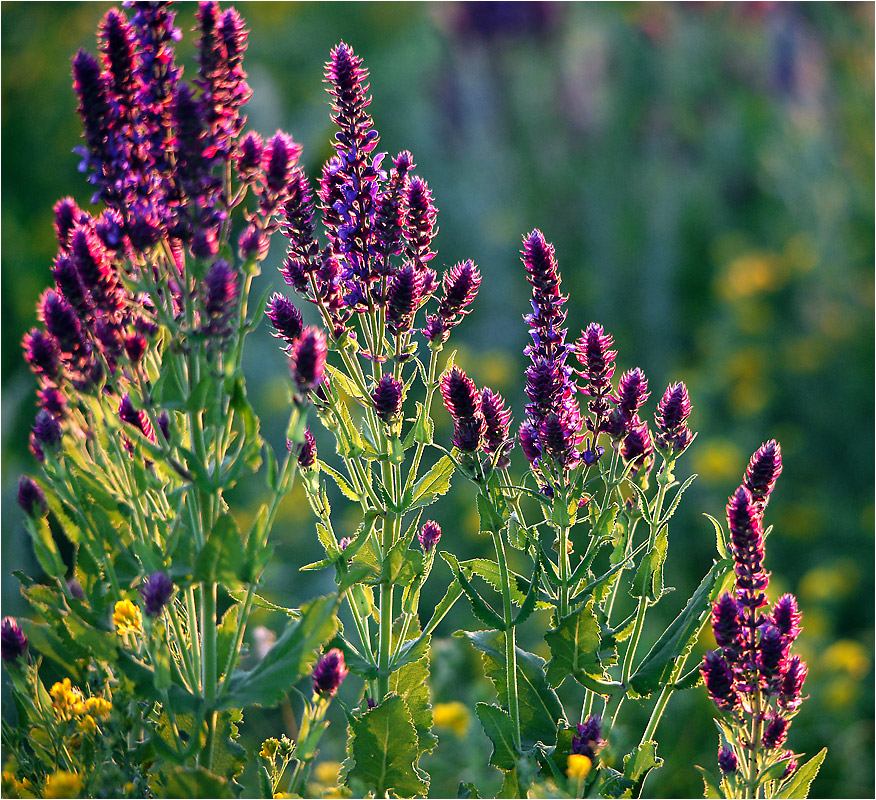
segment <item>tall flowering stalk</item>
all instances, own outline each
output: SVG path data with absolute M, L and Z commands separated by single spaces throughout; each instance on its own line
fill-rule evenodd
M 244 107 L 251 94 L 243 64 L 248 32 L 238 12 L 206 1 L 197 6 L 197 71 L 193 82 L 185 82 L 173 51 L 180 36 L 170 4 L 141 2 L 107 12 L 98 26 L 98 56 L 81 51 L 73 58 L 73 83 L 83 127 L 82 168 L 94 190 L 92 210 L 66 197 L 54 206 L 58 251 L 50 271 L 55 283 L 38 300 L 38 325 L 24 337 L 24 355 L 38 382 L 38 413 L 29 440 L 42 475 L 21 480 L 19 498 L 47 584 L 22 585 L 36 618 L 3 625 L 3 652 L 20 706 L 39 735 L 13 745 L 20 762 L 34 765 L 29 781 L 38 791 L 57 792 L 64 774 L 69 793 L 114 794 L 128 780 L 142 793 L 182 796 L 194 780 L 208 794 L 229 794 L 244 766 L 236 736 L 242 707 L 277 704 L 313 661 L 318 650 L 336 631 L 336 597 L 319 598 L 299 611 L 270 654 L 239 668 L 278 503 L 289 491 L 307 445 L 306 421 L 315 388 L 321 384 L 326 337 L 285 317 L 283 330 L 291 355 L 289 449 L 281 463 L 261 437 L 242 374 L 244 342 L 260 320 L 263 299 L 250 306 L 252 281 L 267 252 L 268 237 L 280 227 L 282 206 L 294 193 L 299 145 L 279 131 L 254 155 L 255 133 L 245 133 Z M 239 528 L 226 495 L 243 477 L 257 471 L 266 460 L 268 494 L 252 524 Z M 84 680 L 114 698 L 110 709 L 86 714 L 90 698 L 62 705 L 86 694 Z M 48 694 L 40 680 L 40 655 L 70 676 Z M 137 758 L 113 762 L 121 731 Z M 72 558 L 65 562 L 55 542 L 61 535 L 71 542 Z M 168 759 L 168 769 L 151 770 L 156 758 Z M 54 713 L 44 705 L 51 694 Z
M 785 746 L 790 724 L 804 700 L 803 689 L 808 666 L 791 650 L 801 631 L 801 616 L 795 596 L 785 593 L 769 609 L 766 595 L 769 585 L 769 573 L 765 569 L 765 547 L 764 514 L 776 481 L 782 470 L 781 448 L 774 439 L 762 445 L 752 456 L 742 482 L 729 499 L 726 510 L 735 579 L 734 592 L 724 592 L 712 607 L 711 622 L 718 649 L 706 653 L 700 668 L 706 689 L 722 715 L 719 727 L 723 738 L 718 752 L 719 780 L 704 772 L 707 785 L 718 786 L 723 797 L 782 797 L 795 781 L 799 756 Z M 806 780 L 811 781 L 825 755 L 824 750 L 805 766 Z
M 324 368 L 309 384 L 320 423 L 333 435 L 341 462 L 337 469 L 314 456 L 303 468 L 304 482 L 326 558 L 303 569 L 333 568 L 352 625 L 335 640 L 352 672 L 364 680 L 359 705 L 350 715 L 351 757 L 344 779 L 353 791 L 425 793 L 429 781 L 415 764 L 435 746 L 428 694 L 415 691 L 428 681 L 431 633 L 462 592 L 455 581 L 427 624 L 423 625 L 419 612 L 420 589 L 433 567 L 440 530 L 435 522 L 419 523 L 423 509 L 448 490 L 457 461 L 446 454 L 421 471 L 432 441 L 431 413 L 443 348 L 450 334 L 469 313 L 482 278 L 471 260 L 440 271 L 436 256 L 437 211 L 430 186 L 417 173 L 412 153 L 403 150 L 391 160 L 377 150 L 379 136 L 369 111 L 371 99 L 367 67 L 350 46 L 341 42 L 332 51 L 324 72 L 335 128 L 332 157 L 324 164 L 316 193 L 302 170 L 296 168 L 283 209 L 282 230 L 290 245 L 281 271 L 285 282 L 319 314 Z M 482 398 L 464 382 L 449 388 L 446 375 L 459 375 L 452 369 L 439 381 L 442 395 L 478 405 L 458 409 L 463 416 L 454 439 L 464 451 L 477 450 L 486 435 L 497 453 L 503 449 L 507 415 L 497 395 Z M 302 316 L 291 299 L 277 294 L 269 304 L 267 314 L 295 372 L 311 357 L 290 339 L 305 342 L 316 328 L 299 333 Z M 356 530 L 338 530 L 326 488 L 326 478 L 359 510 L 362 519 Z M 375 730 L 391 724 L 396 741 L 391 747 L 397 768 L 389 774 L 375 773 L 373 760 L 388 758 L 386 750 L 375 751 Z

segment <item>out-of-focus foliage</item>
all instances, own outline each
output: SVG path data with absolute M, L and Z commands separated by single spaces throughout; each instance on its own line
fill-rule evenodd
M 475 379 L 493 385 L 520 409 L 527 288 L 516 254 L 520 233 L 539 225 L 561 253 L 573 332 L 595 318 L 615 334 L 623 368 L 634 358 L 658 384 L 684 377 L 695 404 L 692 426 L 701 432 L 687 463 L 700 475 L 673 530 L 675 552 L 667 580 L 689 594 L 715 546 L 710 526 L 696 511 L 719 514 L 751 451 L 769 435 L 782 441 L 786 468 L 771 507 L 769 558 L 774 591 L 797 591 L 806 622 L 798 647 L 810 666 L 809 700 L 795 724 L 794 748 L 812 754 L 824 743 L 832 748 L 812 793 L 817 796 L 869 796 L 873 790 L 873 306 L 873 11 L 865 4 L 430 5 L 253 3 L 245 9 L 252 31 L 247 62 L 257 101 L 248 109 L 252 125 L 267 135 L 281 125 L 302 142 L 309 173 L 328 153 L 329 128 L 320 70 L 332 43 L 345 38 L 368 60 L 376 89 L 374 112 L 382 122 L 382 149 L 412 148 L 442 212 L 441 253 L 447 264 L 471 254 L 483 269 L 485 290 L 458 338 Z M 71 191 L 87 202 L 73 149 L 78 135 L 67 56 L 90 42 L 103 5 L 7 3 L 2 11 L 2 169 L 3 613 L 19 604 L 13 568 L 35 569 L 13 494 L 18 473 L 29 465 L 25 434 L 32 415 L 30 378 L 20 358 L 19 340 L 32 321 L 35 297 L 49 281 L 52 202 Z M 673 767 L 656 775 L 648 794 L 684 796 L 700 793 L 699 776 L 681 765 L 713 762 L 715 737 L 705 692 L 679 693 L 667 713 L 661 754 Z M 320 554 L 302 496 L 285 501 L 274 533 L 278 548 L 267 592 L 295 604 L 320 589 L 319 580 L 296 569 Z M 436 707 L 441 743 L 429 762 L 435 795 L 455 794 L 458 780 L 488 780 L 477 752 L 488 746 L 477 724 L 468 725 L 458 705 Z M 472 705 L 490 694 L 475 655 L 455 639 L 435 646 L 435 701 Z M 257 409 L 279 442 L 284 371 L 283 358 L 266 332 L 252 339 L 249 382 Z M 469 489 L 460 482 L 442 520 L 447 548 L 467 557 L 484 554 Z M 248 718 L 243 734 L 252 742 L 281 732 L 289 722 L 278 712 Z M 462 603 L 438 631 L 444 637 L 468 620 Z M 179 23 L 190 28 L 192 8 L 184 8 Z M 324 755 L 342 760 L 342 742 Z M 270 267 L 260 281 L 279 281 Z

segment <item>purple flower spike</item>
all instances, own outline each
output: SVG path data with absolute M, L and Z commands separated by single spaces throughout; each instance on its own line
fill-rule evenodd
M 486 386 L 481 393 L 481 410 L 485 423 L 485 442 L 484 451 L 491 454 L 503 450 L 508 442 L 511 417 L 511 410 L 506 406 L 503 396 Z M 505 463 L 499 466 L 507 466 L 508 459 L 504 458 Z
M 437 232 L 437 210 L 434 204 L 431 190 L 426 181 L 414 176 L 409 182 L 404 200 L 404 233 L 406 241 L 405 255 L 419 266 L 428 263 L 436 254 L 431 248 L 432 241 Z
M 159 571 L 153 573 L 145 580 L 140 589 L 147 615 L 155 617 L 159 615 L 172 596 L 174 589 L 174 584 L 166 573 Z
M 621 455 L 625 461 L 634 463 L 634 471 L 637 472 L 643 468 L 649 469 L 652 462 L 653 446 L 648 424 L 635 415 L 629 420 L 629 427 L 621 446 Z
M 745 473 L 743 483 L 757 502 L 763 505 L 767 503 L 782 469 L 782 461 L 781 448 L 776 440 L 770 440 L 765 443 L 752 455 Z
M 403 198 L 407 188 L 408 174 L 415 166 L 412 154 L 408 151 L 402 151 L 393 159 L 394 167 L 390 172 L 386 186 L 379 196 L 375 216 L 376 251 L 382 260 L 381 271 L 385 273 L 388 269 L 390 256 L 400 254 L 402 247 L 402 231 L 404 223 Z
M 791 594 L 785 594 L 778 599 L 772 611 L 772 623 L 781 633 L 791 641 L 795 640 L 801 631 L 800 623 L 801 619 L 801 615 L 799 611 L 797 601 L 795 596 Z
M 434 520 L 427 520 L 421 527 L 417 535 L 418 541 L 424 553 L 429 553 L 437 544 L 441 537 L 442 533 L 440 525 Z
M 555 413 L 551 413 L 543 421 L 539 429 L 539 441 L 541 452 L 551 457 L 556 465 L 563 469 L 567 469 L 575 465 L 579 459 L 579 454 L 575 447 L 575 441 L 574 434 L 562 417 Z
M 37 413 L 32 429 L 32 434 L 33 442 L 43 451 L 47 450 L 52 451 L 56 450 L 60 447 L 62 435 L 61 426 L 54 416 L 44 409 L 40 409 Z
M 151 423 L 145 410 L 135 408 L 128 394 L 124 394 L 120 402 L 118 414 L 121 421 L 135 428 L 146 438 L 151 442 L 155 442 L 155 436 Z
M 343 654 L 340 649 L 332 648 L 320 657 L 312 673 L 312 678 L 314 693 L 326 697 L 333 697 L 348 673 Z
M 536 465 L 540 457 L 541 451 L 538 441 L 538 432 L 532 424 L 528 421 L 524 421 L 521 425 L 518 436 L 520 444 L 524 454 L 531 464 Z
M 718 764 L 720 769 L 723 774 L 730 774 L 736 772 L 738 765 L 738 759 L 734 751 L 730 746 L 725 744 L 718 749 Z
M 35 374 L 49 378 L 54 378 L 58 374 L 60 367 L 60 352 L 56 340 L 44 331 L 33 327 L 24 337 L 22 344 L 26 361 Z
M 304 327 L 300 336 L 293 344 L 290 349 L 290 368 L 292 376 L 299 390 L 306 391 L 316 388 L 323 381 L 326 360 L 327 346 L 325 334 L 320 330 L 312 326 Z
M 305 430 L 304 439 L 298 457 L 298 463 L 301 468 L 306 469 L 313 466 L 317 457 L 317 449 L 315 439 L 311 430 L 309 428 Z
M 441 378 L 440 389 L 444 402 L 445 407 L 453 420 L 456 421 L 462 418 L 473 417 L 480 413 L 481 396 L 472 380 L 459 367 L 455 366 Z
M 390 281 L 387 293 L 387 323 L 390 330 L 393 334 L 405 333 L 411 330 L 415 313 L 422 303 L 424 286 L 422 273 L 412 264 L 408 263 L 399 270 Z
M 737 584 L 737 599 L 747 610 L 748 615 L 754 615 L 758 609 L 767 603 L 763 591 L 768 584 L 769 578 L 763 567 L 764 554 L 762 520 L 760 511 L 753 501 L 749 492 L 741 485 L 730 499 L 727 506 L 727 516 L 730 535 L 732 555 L 734 559 Z
M 772 625 L 766 625 L 762 630 L 758 649 L 757 662 L 758 670 L 765 681 L 770 682 L 783 674 L 787 669 L 788 652 L 790 644 L 776 627 Z
M 54 227 L 57 239 L 62 250 L 67 250 L 69 238 L 70 233 L 75 226 L 83 221 L 84 214 L 73 199 L 68 196 L 57 201 L 53 208 L 54 216 Z
M 691 405 L 686 384 L 679 382 L 668 387 L 658 404 L 655 422 L 657 432 L 656 443 L 659 448 L 677 456 L 684 451 L 691 442 L 693 435 L 687 426 L 686 421 L 691 412 Z
M 238 146 L 235 161 L 238 174 L 242 181 L 252 184 L 261 173 L 261 167 L 264 149 L 264 143 L 260 135 L 254 131 L 250 131 L 243 137 Z
M 238 274 L 226 260 L 217 260 L 209 269 L 204 278 L 205 293 L 204 306 L 206 314 L 214 320 L 223 320 L 230 316 L 237 304 L 238 292 Z
M 768 750 L 777 748 L 782 746 L 786 740 L 789 721 L 781 716 L 773 716 L 767 723 L 762 738 L 762 744 Z
M 807 665 L 797 656 L 792 656 L 788 663 L 785 673 L 782 677 L 780 685 L 779 704 L 784 710 L 795 711 L 802 704 L 802 688 L 808 673 Z
M 292 174 L 302 150 L 301 145 L 297 144 L 289 135 L 278 130 L 265 146 L 262 158 L 262 164 L 265 175 L 266 183 L 270 191 L 280 196 L 285 191 L 292 178 Z
M 728 653 L 736 653 L 742 642 L 741 618 L 739 605 L 734 597 L 726 592 L 713 604 L 711 620 L 714 633 L 717 644 Z
M 39 485 L 32 478 L 22 475 L 19 480 L 17 497 L 19 505 L 28 516 L 35 519 L 45 517 L 48 512 L 48 508 L 45 496 Z
M 3 618 L 2 623 L 0 623 L 0 649 L 2 649 L 2 659 L 6 662 L 11 662 L 15 661 L 24 655 L 28 647 L 28 640 L 15 618 L 8 616 Z
M 48 332 L 54 339 L 62 354 L 66 356 L 82 356 L 88 350 L 88 346 L 83 336 L 82 328 L 79 318 L 70 303 L 62 296 L 53 290 L 47 290 L 41 297 L 38 309 L 40 318 L 45 325 Z
M 572 739 L 571 752 L 575 754 L 585 755 L 593 762 L 606 743 L 601 734 L 602 718 L 597 714 L 590 714 L 583 723 L 578 724 Z
M 402 404 L 402 392 L 403 386 L 401 382 L 393 377 L 391 373 L 386 373 L 381 378 L 371 395 L 376 413 L 384 422 L 389 422 L 400 412 Z
M 585 383 L 581 391 L 591 398 L 588 406 L 595 419 L 590 423 L 595 435 L 601 431 L 603 417 L 607 416 L 609 408 L 608 400 L 611 392 L 611 379 L 614 374 L 616 351 L 612 350 L 613 337 L 605 332 L 601 325 L 595 322 L 589 324 L 576 344 L 576 355 L 582 368 L 580 374 Z
M 734 709 L 739 702 L 739 698 L 734 687 L 734 677 L 732 669 L 725 658 L 719 653 L 715 651 L 710 651 L 705 654 L 701 670 L 705 684 L 711 698 L 720 709 L 727 711 Z
M 274 329 L 274 336 L 282 339 L 290 346 L 301 334 L 303 329 L 303 319 L 301 313 L 291 300 L 276 292 L 267 303 L 266 315 Z
M 482 447 L 485 430 L 485 424 L 481 415 L 474 417 L 465 417 L 455 421 L 452 442 L 455 447 L 464 452 L 471 453 L 475 453 Z

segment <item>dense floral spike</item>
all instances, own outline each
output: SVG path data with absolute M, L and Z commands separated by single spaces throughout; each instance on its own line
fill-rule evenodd
M 67 403 L 67 398 L 57 387 L 52 384 L 48 383 L 40 387 L 37 393 L 37 402 L 39 407 L 47 411 L 60 421 L 66 417 Z
M 264 171 L 266 187 L 277 197 L 282 197 L 292 180 L 294 170 L 302 150 L 301 145 L 297 144 L 290 135 L 278 130 L 265 145 L 262 156 L 262 167 Z
M 772 623 L 782 635 L 792 642 L 796 639 L 801 630 L 800 623 L 801 617 L 795 595 L 785 594 L 776 601 L 771 616 Z
M 140 590 L 146 614 L 153 617 L 159 615 L 172 596 L 174 589 L 174 585 L 170 577 L 165 572 L 155 571 L 143 583 Z
M 204 278 L 204 310 L 209 317 L 214 320 L 225 320 L 236 308 L 238 296 L 238 274 L 227 261 L 221 259 L 212 264 Z
M 121 421 L 136 428 L 145 437 L 152 442 L 156 441 L 153 429 L 145 410 L 135 408 L 129 395 L 125 394 L 121 399 L 118 412 Z
M 32 429 L 33 438 L 36 444 L 42 449 L 55 450 L 60 446 L 62 434 L 61 427 L 59 423 L 54 416 L 44 409 L 42 409 L 37 412 Z
M 44 517 L 48 512 L 48 508 L 45 496 L 41 488 L 34 480 L 24 475 L 19 478 L 17 498 L 19 505 L 29 517 L 36 518 Z
M 562 469 L 572 468 L 579 460 L 579 454 L 575 446 L 576 442 L 574 431 L 570 428 L 564 418 L 558 414 L 552 412 L 545 417 L 539 428 L 539 444 L 541 452 L 551 457 L 556 465 Z
M 506 406 L 504 398 L 498 393 L 486 386 L 481 393 L 481 410 L 485 423 L 485 439 L 484 450 L 488 453 L 496 453 L 502 450 L 508 441 L 511 416 L 511 410 Z
M 449 336 L 451 331 L 469 314 L 482 280 L 480 272 L 471 260 L 466 260 L 455 265 L 445 273 L 442 283 L 442 294 L 437 313 L 428 318 L 425 332 L 427 340 L 435 344 L 443 344 Z M 430 294 L 431 290 L 427 285 L 425 292 Z M 430 270 L 423 274 L 428 279 Z
M 742 644 L 742 623 L 739 605 L 732 595 L 726 592 L 713 605 L 711 618 L 713 630 L 717 644 L 727 652 L 735 653 Z
M 332 648 L 319 658 L 312 674 L 312 678 L 314 693 L 320 695 L 330 697 L 335 695 L 348 673 L 343 654 L 340 649 Z
M 627 432 L 622 441 L 620 454 L 626 462 L 633 462 L 635 473 L 642 469 L 649 469 L 653 461 L 653 446 L 650 432 L 647 423 L 639 418 L 636 414 L 629 419 Z
M 72 63 L 74 90 L 78 99 L 78 111 L 83 123 L 85 146 L 82 151 L 83 159 L 80 170 L 92 172 L 90 179 L 97 184 L 103 184 L 105 171 L 110 171 L 112 166 L 109 160 L 108 139 L 110 135 L 109 123 L 110 109 L 107 97 L 108 88 L 97 59 L 81 49 L 75 56 Z
M 274 329 L 274 336 L 282 339 L 290 346 L 300 335 L 303 329 L 303 319 L 301 313 L 291 300 L 278 293 L 274 293 L 268 303 L 265 313 Z
M 102 311 L 111 314 L 122 310 L 123 298 L 117 273 L 105 248 L 91 226 L 77 225 L 70 234 L 70 258 L 80 279 L 82 287 L 86 290 L 94 306 Z
M 765 727 L 762 739 L 763 746 L 768 750 L 776 749 L 783 745 L 787 737 L 788 728 L 790 723 L 786 718 L 777 715 L 770 718 Z
M 371 395 L 375 411 L 380 418 L 388 423 L 401 411 L 403 384 L 390 373 L 386 373 L 381 378 Z
M 524 421 L 521 426 L 519 432 L 518 437 L 521 447 L 526 457 L 532 465 L 536 465 L 540 456 L 540 446 L 538 442 L 538 430 L 528 421 Z
M 390 281 L 387 293 L 386 313 L 389 330 L 394 334 L 406 333 L 411 330 L 415 313 L 422 303 L 424 284 L 423 274 L 412 264 L 408 263 L 396 272 Z
M 796 655 L 790 658 L 780 684 L 778 703 L 784 709 L 790 712 L 796 711 L 802 702 L 802 690 L 808 671 L 806 664 Z
M 738 765 L 738 759 L 734 751 L 730 746 L 725 744 L 719 748 L 717 760 L 722 774 L 731 774 L 737 771 Z
M 599 753 L 607 742 L 601 736 L 602 721 L 601 716 L 597 714 L 591 714 L 583 722 L 578 724 L 575 733 L 572 738 L 571 753 L 587 756 L 594 764 Z
M 588 406 L 594 418 L 589 424 L 595 435 L 600 432 L 603 419 L 607 416 L 609 409 L 609 397 L 611 393 L 611 381 L 615 368 L 616 351 L 612 350 L 613 337 L 605 331 L 600 324 L 594 322 L 589 324 L 576 344 L 576 356 L 582 368 L 580 374 L 585 383 L 581 391 L 591 398 Z
M 26 360 L 32 371 L 37 375 L 48 378 L 53 378 L 59 374 L 61 355 L 56 340 L 44 331 L 33 327 L 24 337 L 22 344 Z
M 28 646 L 28 639 L 15 618 L 8 616 L 3 618 L 2 623 L 0 623 L 0 650 L 2 650 L 2 659 L 6 662 L 14 662 L 26 653 Z
M 410 179 L 404 196 L 403 217 L 406 256 L 419 266 L 427 264 L 436 254 L 431 248 L 432 242 L 437 232 L 437 212 L 430 187 L 427 182 L 416 176 Z
M 304 391 L 316 388 L 323 381 L 327 349 L 326 339 L 324 333 L 315 327 L 309 326 L 304 328 L 299 339 L 290 347 L 290 368 L 292 376 L 299 390 Z
M 720 709 L 727 711 L 734 709 L 739 704 L 739 697 L 734 686 L 734 675 L 731 667 L 725 658 L 719 653 L 715 651 L 709 651 L 705 655 L 701 671 L 707 689 L 711 698 Z
M 429 553 L 437 544 L 441 538 L 442 532 L 440 525 L 435 520 L 427 520 L 421 527 L 417 534 L 418 541 L 424 553 Z
M 787 661 L 790 644 L 787 640 L 775 626 L 767 624 L 762 627 L 758 646 L 757 661 L 758 669 L 763 680 L 768 683 L 780 676 L 787 670 Z
M 303 469 L 307 469 L 313 466 L 316 461 L 317 455 L 317 448 L 314 436 L 311 430 L 307 428 L 304 434 L 304 440 L 300 447 L 297 459 L 298 465 Z
M 752 455 L 745 473 L 743 483 L 751 494 L 755 501 L 763 505 L 767 503 L 782 469 L 782 458 L 780 444 L 775 440 L 770 440 L 765 443 Z
M 603 431 L 616 438 L 621 438 L 628 432 L 641 407 L 650 395 L 647 378 L 641 368 L 634 368 L 624 373 L 619 380 L 615 400 L 616 405 L 611 411 L 603 426 Z
M 462 418 L 477 416 L 480 411 L 481 396 L 472 380 L 459 368 L 455 366 L 442 376 L 440 384 L 440 389 L 444 402 L 445 407 L 453 420 L 457 421 Z
M 72 197 L 64 197 L 56 202 L 53 208 L 54 218 L 54 228 L 59 245 L 62 250 L 66 250 L 68 246 L 69 236 L 74 226 L 81 223 L 87 217 L 78 206 Z
M 248 184 L 253 184 L 260 175 L 264 150 L 264 143 L 262 137 L 256 132 L 250 130 L 241 140 L 234 158 L 238 175 L 242 181 Z
M 691 412 L 691 405 L 686 385 L 680 382 L 668 386 L 658 405 L 655 417 L 656 435 L 655 442 L 658 448 L 672 454 L 677 455 L 684 451 L 693 439 L 693 434 L 685 423 Z
M 754 628 L 757 623 L 756 611 L 767 602 L 763 591 L 768 583 L 768 576 L 763 567 L 764 554 L 762 520 L 760 512 L 745 486 L 740 486 L 730 499 L 727 506 L 727 516 L 730 533 L 732 555 L 734 559 L 737 584 L 737 599 L 747 610 L 749 628 Z
M 388 181 L 378 197 L 374 223 L 375 233 L 374 250 L 379 259 L 378 269 L 385 274 L 390 269 L 389 258 L 402 252 L 402 233 L 404 222 L 403 198 L 406 192 L 409 172 L 415 168 L 412 154 L 408 151 L 402 151 L 393 160 L 394 167 L 390 172 Z

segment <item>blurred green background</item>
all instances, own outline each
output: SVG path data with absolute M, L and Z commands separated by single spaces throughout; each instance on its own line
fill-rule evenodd
M 246 4 L 241 8 L 251 27 L 248 70 L 255 94 L 248 111 L 251 126 L 266 135 L 281 126 L 301 142 L 311 176 L 329 153 L 329 125 L 321 68 L 331 45 L 343 37 L 364 56 L 371 70 L 375 116 L 385 150 L 412 149 L 440 207 L 440 263 L 472 256 L 485 274 L 476 309 L 455 338 L 460 360 L 476 378 L 505 393 L 519 414 L 528 292 L 517 255 L 521 234 L 537 225 L 555 243 L 569 294 L 572 331 L 598 319 L 616 336 L 621 367 L 643 366 L 656 396 L 669 380 L 686 379 L 691 390 L 698 439 L 680 471 L 700 473 L 672 527 L 668 581 L 679 589 L 658 606 L 654 618 L 671 619 L 708 566 L 715 540 L 702 511 L 720 516 L 752 450 L 769 435 L 781 439 L 786 466 L 768 516 L 775 527 L 767 552 L 775 592 L 798 592 L 806 626 L 799 647 L 810 664 L 809 699 L 794 725 L 790 744 L 800 752 L 832 748 L 812 796 L 865 797 L 873 794 L 873 295 L 873 6 L 865 3 L 745 4 Z M 34 385 L 20 357 L 20 336 L 34 321 L 34 301 L 50 280 L 52 203 L 66 193 L 86 204 L 89 193 L 71 151 L 79 136 L 68 63 L 77 46 L 94 49 L 93 33 L 105 4 L 6 3 L 2 7 L 2 541 L 4 614 L 21 611 L 13 568 L 36 572 L 14 496 L 16 477 L 34 466 L 26 448 Z M 667 764 L 648 786 L 650 796 L 696 796 L 702 791 L 693 763 L 713 764 L 717 742 L 705 693 L 701 689 L 676 697 L 660 728 L 661 750 Z M 291 604 L 328 587 L 326 575 L 298 574 L 297 567 L 319 556 L 311 521 L 298 494 L 285 502 L 275 532 L 278 553 L 268 577 L 269 592 Z M 484 767 L 489 747 L 475 720 L 468 728 L 450 706 L 437 754 L 429 760 L 435 795 L 452 796 L 460 779 L 498 785 L 498 775 Z M 475 657 L 451 632 L 476 622 L 461 602 L 439 631 L 434 684 L 436 702 L 473 702 L 490 694 Z M 247 359 L 251 393 L 267 434 L 279 445 L 286 393 L 283 358 L 265 330 L 252 337 Z M 440 509 L 445 547 L 466 556 L 485 554 L 467 486 L 459 485 Z M 244 733 L 250 742 L 283 731 L 283 715 L 268 712 L 250 716 Z M 324 754 L 342 758 L 343 729 L 338 716 Z M 279 241 L 260 280 L 278 287 Z M 426 603 L 436 601 L 449 574 L 438 567 Z M 258 500 L 256 484 L 237 497 L 244 516 Z M 181 28 L 191 30 L 194 7 L 179 7 Z M 190 58 L 193 38 L 187 36 L 180 53 Z

